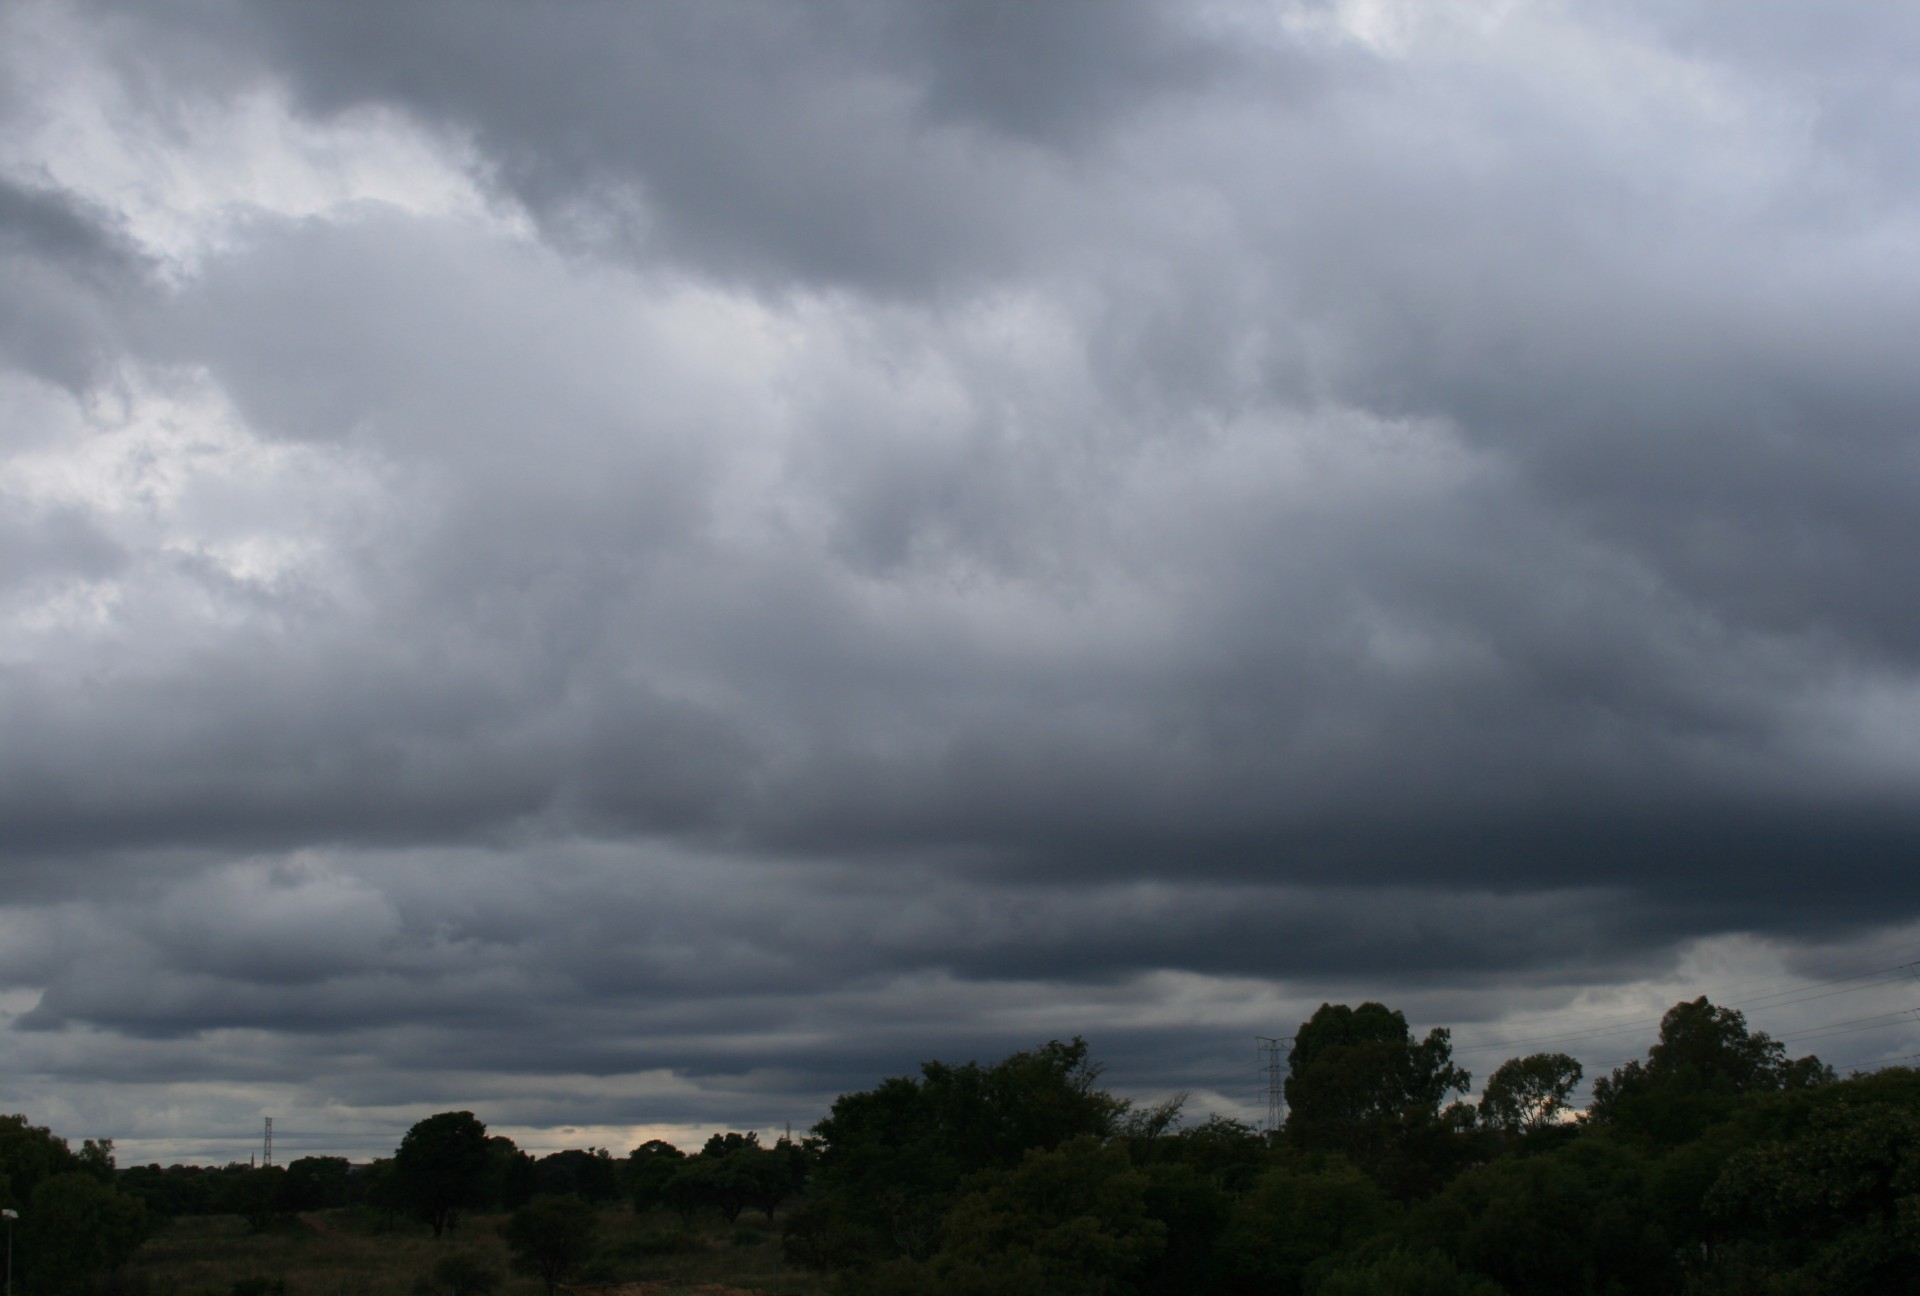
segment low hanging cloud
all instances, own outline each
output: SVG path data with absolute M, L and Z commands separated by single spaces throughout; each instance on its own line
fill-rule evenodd
M 4 1054 L 34 1112 L 168 1156 L 215 1157 L 268 1110 L 358 1156 L 439 1106 L 469 1106 L 524 1137 L 814 1120 L 832 1095 L 933 1056 L 983 1056 L 1084 1030 L 1130 1093 L 1187 1089 L 1239 1111 L 1246 1035 L 1284 1033 L 1320 1000 L 1372 997 L 1484 1032 L 1597 1002 L 1643 1004 L 1725 972 L 1823 975 L 1911 952 L 1920 626 L 1898 595 L 1914 549 L 1914 173 L 1895 137 L 1911 23 L 1869 7 L 1808 30 L 1797 10 L 1510 8 L 1495 16 L 1394 5 L 760 4 L 578 8 L 70 2 L 18 7 L 0 28 L 0 859 Z

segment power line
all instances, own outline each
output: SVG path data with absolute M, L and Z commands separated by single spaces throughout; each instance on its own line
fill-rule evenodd
M 1744 998 L 1721 1000 L 1719 1007 L 1779 1008 L 1890 985 L 1920 975 L 1914 962 L 1881 968 L 1820 982 L 1807 983 Z M 1665 1014 L 1657 1017 L 1637 1016 L 1633 1017 L 1605 1016 L 1596 1019 L 1614 1024 L 1588 1029 L 1574 1029 L 1552 1034 L 1514 1036 L 1477 1043 L 1454 1043 L 1455 1053 L 1476 1053 L 1517 1046 L 1581 1042 L 1659 1026 Z M 1595 1020 L 1597 1015 L 1587 1015 L 1584 1020 Z M 1584 1018 L 1564 1019 L 1574 1023 Z M 1709 997 L 1718 991 L 1708 989 Z

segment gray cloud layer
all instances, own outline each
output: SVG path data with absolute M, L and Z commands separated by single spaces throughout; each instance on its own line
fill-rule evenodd
M 1209 1086 L 1242 1034 L 1326 997 L 1381 993 L 1480 1021 L 1674 969 L 1703 941 L 1758 935 L 1798 970 L 1916 919 L 1918 623 L 1902 594 L 1916 544 L 1914 171 L 1898 131 L 1911 23 L 1876 6 L 1833 17 L 1656 7 L 1582 16 L 1522 5 L 1498 22 L 1409 10 L 1080 3 L 348 6 L 179 2 L 26 6 L 13 14 L 0 172 L 0 814 L 13 1072 L 136 1141 L 211 1133 L 153 1115 L 143 1084 L 202 1085 L 204 1124 L 290 1102 L 347 1125 L 445 1100 L 525 1126 L 811 1119 L 826 1096 L 932 1052 L 983 1053 L 1087 1029 L 1141 1089 Z

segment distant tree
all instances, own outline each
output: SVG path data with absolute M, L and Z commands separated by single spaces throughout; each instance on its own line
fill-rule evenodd
M 360 1206 L 374 1214 L 382 1228 L 392 1229 L 401 1215 L 408 1212 L 410 1208 L 404 1197 L 394 1157 L 375 1159 L 366 1165 L 353 1167 L 348 1180 L 349 1202 Z
M 213 1193 L 222 1178 L 221 1170 L 176 1164 L 163 1169 L 156 1163 L 143 1166 L 129 1167 L 116 1173 L 115 1184 L 121 1191 L 140 1198 L 146 1203 L 150 1221 L 157 1223 L 176 1216 L 213 1214 Z
M 686 1159 L 686 1153 L 672 1144 L 657 1139 L 647 1141 L 631 1151 L 623 1167 L 623 1182 L 635 1212 L 641 1213 L 667 1205 L 665 1194 L 666 1186 Z
M 1481 1123 L 1489 1128 L 1513 1134 L 1531 1132 L 1552 1125 L 1567 1108 L 1569 1097 L 1583 1076 L 1582 1066 L 1565 1053 L 1542 1053 L 1506 1061 L 1491 1075 L 1478 1108 Z
M 535 1158 L 517 1148 L 509 1137 L 494 1135 L 486 1139 L 488 1163 L 486 1196 L 490 1205 L 510 1211 L 524 1204 L 536 1194 L 538 1173 Z
M 701 1210 L 717 1211 L 729 1225 L 756 1199 L 755 1156 L 710 1156 L 702 1154 L 688 1159 L 678 1166 L 664 1191 L 666 1202 L 688 1222 Z
M 868 1254 L 931 1255 L 941 1219 L 962 1179 L 980 1170 L 1014 1168 L 1029 1150 L 1049 1150 L 1079 1135 L 1110 1135 L 1127 1105 L 1096 1087 L 1099 1070 L 1088 1059 L 1086 1041 L 1077 1038 L 1013 1055 L 990 1067 L 927 1062 L 918 1078 L 892 1077 L 871 1091 L 842 1095 L 815 1129 L 823 1147 L 813 1175 L 812 1208 L 796 1221 L 793 1254 L 814 1264 Z
M 291 1212 L 288 1189 L 289 1171 L 279 1166 L 236 1166 L 232 1173 L 222 1176 L 217 1185 L 212 1203 L 217 1211 L 242 1216 L 251 1232 L 265 1232 Z
M 406 1209 L 428 1224 L 437 1238 L 456 1223 L 459 1210 L 484 1206 L 487 1201 L 489 1158 L 485 1126 L 469 1111 L 440 1113 L 416 1123 L 404 1137 L 393 1159 L 396 1193 Z
M 1437 1027 L 1416 1043 L 1402 1014 L 1370 1001 L 1357 1007 L 1324 1004 L 1295 1034 L 1285 1094 L 1289 1110 L 1285 1131 L 1289 1143 L 1302 1150 L 1341 1153 L 1363 1168 L 1378 1173 L 1385 1163 L 1425 1154 L 1427 1143 L 1455 1122 L 1443 1119 L 1442 1106 L 1450 1094 L 1467 1090 L 1471 1076 L 1452 1062 L 1449 1031 Z
M 776 1148 L 762 1147 L 755 1132 L 712 1134 L 698 1156 L 680 1168 L 680 1174 L 691 1177 L 704 1204 L 717 1208 L 730 1223 L 748 1206 L 759 1210 L 771 1221 L 779 1205 L 802 1185 L 807 1161 L 799 1148 L 784 1138 Z
M 518 1270 L 539 1277 L 545 1284 L 548 1296 L 592 1256 L 597 1221 L 592 1207 L 577 1196 L 538 1196 L 516 1211 L 501 1229 Z
M 77 1155 L 78 1169 L 92 1175 L 101 1182 L 110 1185 L 114 1183 L 116 1172 L 113 1139 L 84 1139 L 81 1151 Z
M 291 1211 L 313 1211 L 342 1206 L 347 1203 L 350 1163 L 346 1158 L 334 1156 L 310 1156 L 296 1159 L 287 1166 L 285 1186 L 286 1208 Z
M 140 1199 L 145 1205 L 149 1221 L 157 1226 L 180 1212 L 175 1209 L 173 1195 L 169 1190 L 165 1171 L 156 1163 L 143 1166 L 126 1167 L 118 1172 L 115 1186 L 126 1195 Z
M 762 1149 L 755 1158 L 753 1169 L 753 1193 L 748 1204 L 761 1211 L 770 1222 L 780 1205 L 794 1194 L 803 1192 L 811 1176 L 812 1158 L 804 1145 L 782 1136 L 772 1148 Z
M 1230 1189 L 1238 1191 L 1248 1186 L 1270 1161 L 1270 1151 L 1266 1138 L 1256 1129 L 1242 1121 L 1215 1115 L 1202 1122 L 1179 1130 L 1170 1136 L 1156 1141 L 1140 1152 L 1146 1158 L 1175 1160 L 1217 1180 Z
M 712 1209 L 724 1211 L 715 1179 L 724 1173 L 716 1162 L 692 1157 L 677 1165 L 661 1189 L 662 1204 L 679 1215 L 683 1225 L 690 1227 L 695 1217 L 703 1210 Z M 739 1213 L 736 1205 L 734 1217 Z
M 590 1202 L 613 1201 L 621 1195 L 619 1167 L 605 1148 L 571 1149 L 550 1154 L 538 1160 L 534 1168 L 534 1185 L 536 1193 L 549 1196 L 576 1195 Z

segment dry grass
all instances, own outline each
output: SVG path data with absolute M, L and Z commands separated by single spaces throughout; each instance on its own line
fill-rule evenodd
M 277 1230 L 252 1235 L 238 1216 L 184 1217 L 147 1242 L 115 1284 L 126 1296 L 231 1296 L 249 1291 L 266 1296 L 424 1296 L 434 1263 L 451 1254 L 466 1253 L 503 1275 L 496 1296 L 545 1296 L 539 1281 L 513 1273 L 497 1227 L 504 1217 L 468 1216 L 442 1240 L 413 1225 L 380 1232 L 350 1211 L 307 1214 Z M 777 1224 L 756 1216 L 728 1226 L 717 1219 L 703 1220 L 687 1231 L 676 1216 L 658 1214 L 641 1217 L 621 1208 L 602 1211 L 598 1254 L 571 1289 L 581 1296 L 814 1296 L 825 1290 L 818 1277 L 784 1263 Z

